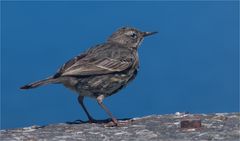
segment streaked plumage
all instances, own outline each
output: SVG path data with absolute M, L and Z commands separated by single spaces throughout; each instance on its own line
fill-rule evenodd
M 141 32 L 134 28 L 125 27 L 120 29 L 109 37 L 106 43 L 101 44 L 91 48 L 87 51 L 75 57 L 67 62 L 58 70 L 56 74 L 46 79 L 23 86 L 21 89 L 28 89 L 51 83 L 60 83 L 69 88 L 73 90 L 79 94 L 79 102 L 88 116 L 89 120 L 93 121 L 93 119 L 87 111 L 83 103 L 84 96 L 96 98 L 101 107 L 110 115 L 116 125 L 118 121 L 113 117 L 108 109 L 104 106 L 102 102 L 103 98 L 107 97 L 115 93 L 122 88 L 127 85 L 130 81 L 134 79 L 137 73 L 139 65 L 139 61 L 138 54 L 137 50 L 140 44 L 144 37 L 155 33 L 157 32 Z

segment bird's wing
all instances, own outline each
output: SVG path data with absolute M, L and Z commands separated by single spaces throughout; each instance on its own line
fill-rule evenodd
M 86 56 L 85 52 L 84 54 L 82 54 L 73 58 L 74 59 L 71 59 L 64 64 L 58 71 L 59 73 L 63 73 L 64 72 L 71 67 L 73 66 L 71 65 L 73 65 L 81 59 L 85 57 Z
M 112 73 L 119 72 L 123 71 L 130 67 L 132 63 L 131 63 L 130 59 L 129 61 L 125 60 L 117 60 L 109 58 L 102 58 L 104 59 L 100 59 L 94 62 L 88 63 L 90 62 L 85 62 L 77 63 L 73 65 L 69 68 L 64 71 L 61 76 L 66 76 L 71 75 L 69 76 L 87 75 L 95 75 Z
M 131 54 L 129 57 L 129 55 L 125 57 L 122 59 L 117 58 L 113 58 L 106 56 L 100 56 L 102 55 L 100 51 L 98 51 L 97 55 L 96 53 L 92 54 L 91 50 L 88 52 L 78 56 L 70 60 L 61 67 L 55 76 L 57 77 L 60 76 L 77 76 L 92 75 L 96 75 L 112 73 L 119 72 L 123 71 L 127 69 L 133 64 L 132 58 Z M 117 51 L 115 50 L 111 50 L 111 52 Z

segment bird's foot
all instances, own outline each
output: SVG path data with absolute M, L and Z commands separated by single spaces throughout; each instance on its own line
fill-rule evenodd
M 114 120 L 109 122 L 104 126 L 107 127 L 121 127 L 126 126 L 132 123 L 134 121 L 132 120 L 128 120 L 120 121 Z
M 99 121 L 95 119 L 91 118 L 89 118 L 88 123 L 99 123 Z

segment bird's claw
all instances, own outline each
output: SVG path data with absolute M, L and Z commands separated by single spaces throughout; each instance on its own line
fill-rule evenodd
M 88 123 L 98 123 L 98 120 L 96 120 L 92 118 L 91 117 L 88 121 Z
M 128 120 L 124 121 L 112 121 L 108 122 L 105 126 L 104 124 L 104 127 L 121 127 L 126 126 L 132 123 L 132 120 Z

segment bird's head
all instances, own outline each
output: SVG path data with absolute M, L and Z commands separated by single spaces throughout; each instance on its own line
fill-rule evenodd
M 134 48 L 137 49 L 142 41 L 144 37 L 155 34 L 156 33 L 158 32 L 144 32 L 140 31 L 135 28 L 128 27 L 124 27 L 119 29 L 110 36 L 107 41 L 110 42 L 118 43 L 130 48 Z

